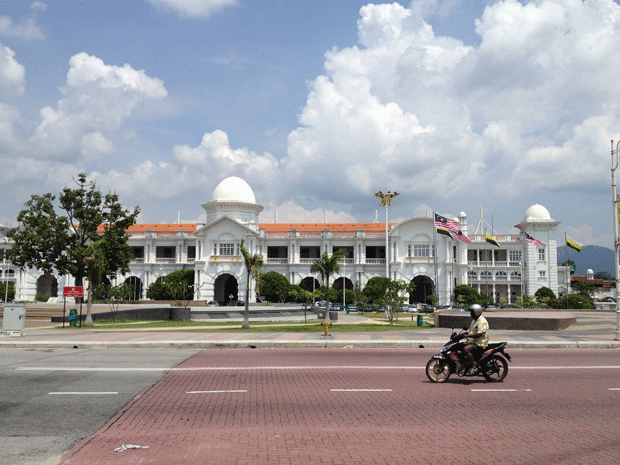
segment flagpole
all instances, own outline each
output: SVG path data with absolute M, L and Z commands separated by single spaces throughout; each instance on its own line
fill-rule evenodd
M 620 339 L 620 266 L 619 249 L 620 245 L 619 222 L 619 214 L 618 209 L 619 205 L 619 201 L 616 190 L 616 186 L 615 171 L 618 166 L 618 158 L 620 142 L 617 143 L 615 151 L 613 140 L 611 140 L 611 158 L 612 166 L 611 170 L 612 180 L 612 203 L 614 211 L 614 247 L 616 290 L 616 327 L 614 340 L 619 341 Z
M 571 247 L 568 246 L 567 234 L 565 230 L 565 247 L 567 251 L 567 263 L 569 267 L 572 266 L 568 263 L 570 259 L 570 251 Z M 569 298 L 571 289 L 570 274 L 569 275 L 567 283 L 567 311 L 569 308 Z
M 488 305 L 488 295 L 489 291 L 488 286 L 488 258 L 489 260 L 488 251 L 488 245 L 486 227 L 484 228 L 485 242 L 485 288 L 487 307 Z
M 437 298 L 436 306 L 437 305 L 439 305 L 439 297 L 437 281 L 438 277 L 437 264 L 437 250 L 438 252 L 437 243 L 437 228 L 433 222 L 433 225 L 434 249 L 433 253 L 434 269 L 434 280 L 435 294 Z

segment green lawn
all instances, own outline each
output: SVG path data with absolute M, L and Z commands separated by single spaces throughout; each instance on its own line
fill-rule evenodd
M 167 320 L 149 321 L 121 320 L 97 320 L 92 328 L 81 327 L 85 329 L 107 329 L 111 330 L 124 329 L 149 329 L 166 328 L 170 330 L 179 329 L 190 329 L 194 331 L 217 332 L 324 332 L 322 321 L 313 320 L 309 322 L 280 322 L 250 321 L 251 329 L 241 329 L 242 321 L 221 322 L 195 321 L 171 321 Z M 335 332 L 371 332 L 414 330 L 434 327 L 426 322 L 422 327 L 417 326 L 416 318 L 408 319 L 401 317 L 398 321 L 394 321 L 394 325 L 384 324 L 348 324 L 333 322 L 329 329 L 330 333 Z M 379 322 L 387 322 L 384 315 L 376 315 L 375 319 Z M 67 324 L 64 328 L 70 328 Z

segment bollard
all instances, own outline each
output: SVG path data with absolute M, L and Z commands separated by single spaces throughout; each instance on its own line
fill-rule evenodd
M 418 314 L 417 317 L 417 326 L 423 326 L 424 322 L 423 320 L 423 316 L 420 314 Z
M 324 331 L 324 336 L 329 336 L 329 329 L 330 323 L 328 322 L 324 322 L 323 324 L 325 328 Z

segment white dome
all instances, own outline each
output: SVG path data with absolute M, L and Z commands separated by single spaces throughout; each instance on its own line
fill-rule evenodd
M 243 179 L 236 177 L 229 177 L 220 182 L 213 192 L 211 201 L 218 201 L 252 203 L 257 203 L 252 189 Z
M 550 214 L 547 209 L 543 205 L 536 204 L 528 208 L 524 216 L 524 221 L 531 220 L 551 220 Z

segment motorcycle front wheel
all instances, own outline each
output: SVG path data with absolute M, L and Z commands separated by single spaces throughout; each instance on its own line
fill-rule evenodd
M 490 382 L 499 382 L 503 381 L 507 374 L 508 370 L 508 364 L 506 360 L 502 357 L 498 355 L 493 355 L 490 360 L 486 363 L 487 369 L 482 373 L 485 379 Z
M 430 359 L 426 366 L 426 374 L 429 380 L 435 383 L 442 383 L 448 380 L 451 374 L 450 367 L 448 363 L 444 360 L 438 359 Z

